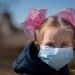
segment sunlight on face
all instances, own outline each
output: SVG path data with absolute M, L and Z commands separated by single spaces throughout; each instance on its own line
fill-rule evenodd
M 64 29 L 57 27 L 59 28 L 51 27 L 47 29 L 46 30 L 44 34 L 43 38 L 41 42 L 42 45 L 47 45 L 53 47 L 59 47 L 64 48 L 65 47 L 69 47 L 73 45 L 73 36 L 71 32 L 67 31 Z

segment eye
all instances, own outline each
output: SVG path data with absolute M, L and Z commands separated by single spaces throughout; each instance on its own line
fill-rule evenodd
M 45 45 L 51 46 L 49 47 L 54 47 L 56 46 L 52 43 L 48 43 Z
M 68 45 L 68 43 L 62 43 L 61 45 L 62 49 L 63 47 L 67 47 Z

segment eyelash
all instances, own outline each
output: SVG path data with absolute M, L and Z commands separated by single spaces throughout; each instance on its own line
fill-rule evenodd
M 64 43 L 60 46 L 63 47 L 68 46 L 68 44 Z
M 49 45 L 47 46 L 55 47 L 55 45 L 51 43 L 46 45 Z
M 67 43 L 63 43 L 62 45 L 61 43 L 61 47 L 65 47 L 69 45 Z M 49 45 L 47 46 L 55 47 L 55 45 L 51 43 L 46 45 Z

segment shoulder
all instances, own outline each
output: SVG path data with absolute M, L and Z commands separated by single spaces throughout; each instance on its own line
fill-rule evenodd
M 13 67 L 15 72 L 20 73 L 33 72 L 34 68 L 33 66 L 34 64 L 34 60 L 32 55 L 35 55 L 34 52 L 33 48 L 34 49 L 33 43 L 31 43 L 27 44 L 27 45 L 22 51 L 13 63 Z

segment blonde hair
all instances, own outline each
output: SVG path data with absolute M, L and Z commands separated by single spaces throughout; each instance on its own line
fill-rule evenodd
M 45 20 L 43 24 L 42 24 L 36 29 L 34 33 L 35 37 L 35 41 L 40 41 L 40 37 L 42 40 L 44 33 L 44 31 L 47 29 L 52 26 L 57 27 L 63 28 L 68 31 L 72 33 L 73 35 L 74 33 L 74 31 L 71 23 L 68 22 L 68 21 L 56 16 L 51 16 L 49 17 Z

